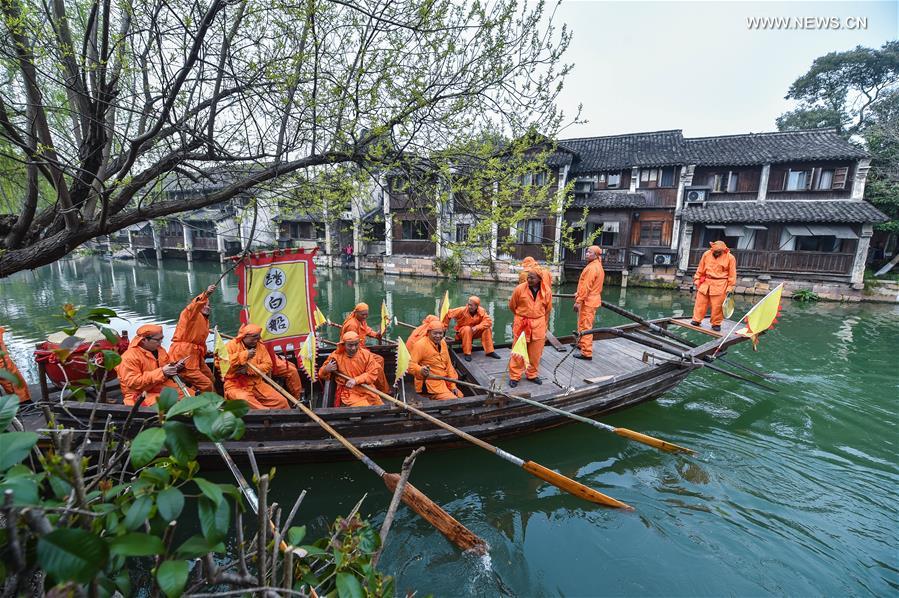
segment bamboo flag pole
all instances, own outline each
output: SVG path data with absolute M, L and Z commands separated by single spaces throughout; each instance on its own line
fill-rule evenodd
M 622 437 L 630 439 L 667 452 L 681 452 L 695 455 L 696 451 L 644 434 L 625 428 L 617 428 L 589 418 L 576 414 L 530 399 L 461 380 L 430 374 L 429 378 L 451 382 L 481 390 L 488 393 L 501 395 L 572 419 L 592 426 L 605 431 L 614 433 Z
M 573 495 L 588 501 L 610 507 L 634 510 L 631 506 L 599 492 L 565 476 L 532 461 L 526 461 L 499 448 L 475 437 L 412 406 L 405 404 L 389 395 L 378 390 L 367 384 L 359 384 L 360 387 L 395 405 L 407 410 L 439 427 L 451 432 L 472 443 L 523 469 L 529 473 Z M 349 377 L 339 372 L 334 373 L 346 381 Z
M 464 551 L 471 551 L 477 554 L 486 554 L 488 548 L 485 542 L 408 482 L 403 490 L 403 502 L 440 532 L 451 542 Z M 247 364 L 268 384 L 290 401 L 305 414 L 324 429 L 368 468 L 383 480 L 388 489 L 394 491 L 399 480 L 399 474 L 388 473 L 338 432 L 334 428 L 254 365 L 249 363 Z

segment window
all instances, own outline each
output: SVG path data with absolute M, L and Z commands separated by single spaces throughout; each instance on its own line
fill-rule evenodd
M 821 170 L 816 187 L 816 189 L 821 190 L 829 190 L 832 188 L 833 180 L 833 170 Z
M 639 245 L 644 246 L 662 246 L 662 237 L 663 221 L 641 221 L 639 227 L 640 225 Z
M 543 219 L 530 219 L 528 220 L 519 222 L 517 228 L 517 243 L 522 244 L 539 244 L 543 242 Z
M 603 231 L 600 235 L 597 241 L 600 246 L 605 247 L 611 247 L 617 245 L 617 232 L 609 232 Z
M 402 222 L 402 240 L 427 240 L 429 237 L 426 222 L 418 220 L 407 220 Z
M 675 171 L 674 167 L 667 167 L 662 169 L 660 184 L 661 187 L 674 187 L 674 177 Z
M 325 240 L 325 227 L 324 223 L 315 223 L 315 227 L 316 239 L 321 240 Z
M 585 193 L 583 194 L 589 193 L 593 191 L 593 181 L 576 181 L 575 186 L 575 193 Z
M 732 193 L 736 192 L 737 190 L 738 174 L 731 172 L 729 174 L 727 186 L 727 192 Z
M 719 193 L 730 192 L 732 193 L 737 191 L 738 173 L 729 171 L 727 172 L 715 173 L 709 176 L 708 185 L 712 188 L 712 192 Z
M 455 243 L 464 243 L 468 241 L 471 226 L 468 224 L 457 224 L 455 232 Z
M 653 168 L 648 169 L 640 169 L 640 187 L 656 187 L 659 176 L 659 169 Z
M 215 226 L 213 222 L 199 222 L 193 224 L 193 238 L 216 238 Z
M 620 173 L 608 173 L 607 186 L 609 188 L 615 188 L 619 187 L 620 183 L 620 179 L 621 177 Z
M 791 170 L 787 173 L 785 190 L 790 191 L 803 191 L 808 190 L 811 186 L 812 171 L 808 170 Z
M 841 249 L 842 242 L 834 236 L 800 236 L 796 238 L 795 249 L 799 251 L 833 252 L 837 252 Z
M 546 181 L 546 173 L 542 171 L 534 173 L 529 173 L 522 175 L 519 179 L 520 183 L 524 186 L 532 186 L 530 185 L 540 186 L 544 185 Z

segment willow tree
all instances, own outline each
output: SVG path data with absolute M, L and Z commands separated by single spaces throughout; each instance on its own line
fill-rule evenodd
M 513 139 L 535 124 L 548 136 L 556 132 L 561 119 L 554 102 L 568 68 L 560 62 L 570 34 L 553 26 L 552 15 L 542 3 L 519 5 L 512 0 L 460 3 L 450 0 L 305 0 L 301 2 L 199 0 L 0 0 L 4 32 L 0 45 L 3 81 L 0 90 L 0 137 L 3 160 L 15 166 L 12 181 L 4 181 L 3 212 L 0 216 L 0 276 L 52 262 L 86 241 L 145 220 L 226 201 L 248 190 L 309 169 L 351 164 L 370 172 L 391 168 L 399 156 L 425 155 L 454 146 L 481 130 L 499 130 Z M 163 192 L 171 180 L 201 180 L 223 166 L 246 165 L 214 192 L 188 199 Z

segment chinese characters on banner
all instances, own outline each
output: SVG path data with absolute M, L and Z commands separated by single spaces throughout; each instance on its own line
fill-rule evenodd
M 312 261 L 315 251 L 307 253 L 300 250 L 288 250 L 253 254 L 243 260 L 237 268 L 238 282 L 238 302 L 246 306 L 241 315 L 241 322 L 256 324 L 263 328 L 262 339 L 267 344 L 296 350 L 314 326 L 314 265 Z

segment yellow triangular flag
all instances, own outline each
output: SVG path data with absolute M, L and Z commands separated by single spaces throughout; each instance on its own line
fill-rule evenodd
M 214 354 L 214 361 L 218 368 L 223 379 L 224 379 L 230 368 L 230 359 L 228 351 L 220 335 L 217 326 L 215 329 Z
M 408 369 L 411 360 L 411 356 L 407 348 L 405 343 L 401 337 L 397 337 L 397 363 L 395 380 L 400 380 L 405 374 Z
M 315 327 L 317 328 L 322 325 L 327 323 L 327 319 L 321 311 L 317 305 L 314 311 L 314 317 Z
M 736 333 L 751 339 L 753 344 L 753 348 L 757 350 L 758 340 L 758 335 L 769 329 L 775 323 L 780 310 L 781 299 L 783 287 L 781 283 L 753 307 L 743 319 L 746 323 L 746 327 L 736 331 Z
M 443 321 L 445 317 L 449 310 L 449 302 L 448 289 L 444 295 L 442 303 L 441 302 L 439 317 L 440 321 Z
M 386 302 L 382 300 L 381 311 L 380 333 L 383 335 L 386 331 L 388 326 L 389 320 L 389 314 L 387 309 Z
M 316 381 L 316 373 L 315 369 L 317 348 L 316 340 L 314 332 L 310 332 L 305 341 L 302 343 L 299 351 L 301 364 L 307 375 L 313 383 Z
M 518 355 L 523 358 L 526 365 L 530 365 L 529 359 L 527 351 L 527 343 L 524 332 L 521 332 L 518 338 L 513 345 L 510 356 L 513 355 Z

